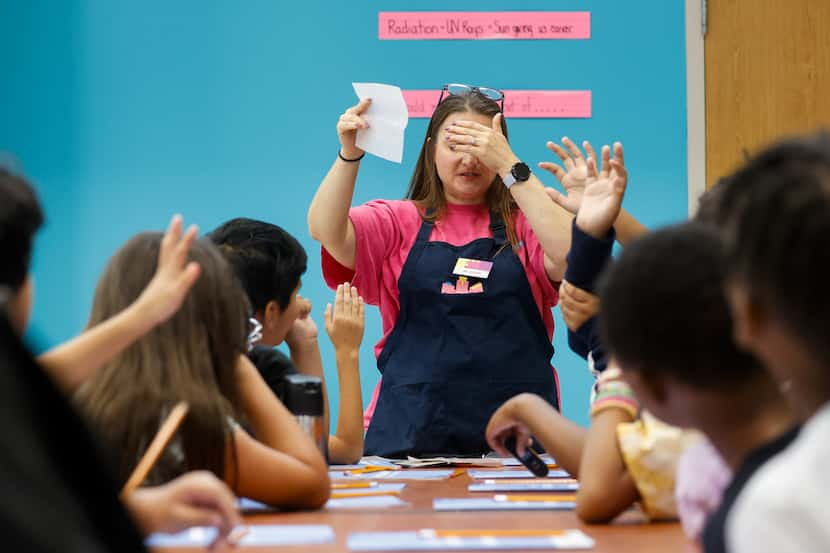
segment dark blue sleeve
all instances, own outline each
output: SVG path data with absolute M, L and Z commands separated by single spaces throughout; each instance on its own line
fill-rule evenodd
M 615 238 L 615 230 L 611 228 L 606 236 L 601 239 L 597 239 L 583 232 L 576 224 L 575 219 L 572 225 L 572 241 L 570 250 L 567 257 L 567 267 L 564 279 L 577 287 L 593 293 L 599 275 L 610 258 Z
M 565 276 L 565 280 L 571 284 L 587 291 L 593 293 L 596 286 L 596 281 L 605 265 L 610 260 L 616 232 L 611 228 L 606 236 L 601 239 L 597 239 L 585 233 L 578 228 L 574 219 L 572 226 L 572 243 L 567 258 L 568 263 Z M 599 339 L 596 315 L 583 324 L 576 332 L 568 330 L 568 342 L 571 349 L 576 353 L 584 358 L 591 352 L 596 370 L 603 371 L 607 364 L 607 355 Z

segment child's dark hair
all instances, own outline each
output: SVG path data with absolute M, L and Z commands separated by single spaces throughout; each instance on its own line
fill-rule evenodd
M 723 203 L 730 207 L 726 238 L 726 252 L 730 259 L 729 278 L 743 286 L 752 299 L 762 305 L 800 337 L 816 356 L 826 359 L 830 353 L 830 293 L 827 288 L 830 271 L 830 134 L 821 133 L 813 136 L 782 141 L 765 150 L 730 177 L 730 185 L 724 191 Z
M 18 290 L 25 280 L 29 270 L 34 235 L 43 223 L 43 214 L 36 195 L 33 189 L 26 180 L 13 174 L 4 168 L 0 168 L 0 252 L 2 252 L 2 263 L 0 263 L 0 286 L 5 286 L 14 291 Z
M 603 339 L 613 356 L 625 370 L 641 371 L 646 379 L 661 374 L 698 388 L 722 391 L 730 390 L 738 383 L 764 373 L 754 357 L 738 349 L 733 340 L 732 321 L 724 290 L 726 260 L 718 231 L 712 226 L 697 221 L 665 228 L 640 238 L 624 250 L 616 263 L 610 265 L 601 278 L 600 289 L 601 304 L 600 325 Z
M 276 301 L 282 310 L 288 307 L 291 297 L 307 267 L 307 255 L 300 243 L 290 234 L 279 226 L 256 220 L 244 218 L 235 218 L 223 224 L 208 235 L 213 242 L 218 245 L 236 272 L 248 296 L 255 313 L 264 310 L 269 301 Z

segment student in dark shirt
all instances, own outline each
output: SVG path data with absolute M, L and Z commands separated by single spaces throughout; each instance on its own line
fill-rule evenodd
M 642 406 L 667 423 L 701 430 L 709 439 L 735 475 L 718 509 L 707 522 L 703 536 L 704 550 L 708 553 L 726 551 L 724 522 L 743 486 L 759 466 L 787 446 L 796 434 L 794 417 L 777 384 L 754 357 L 739 349 L 732 339 L 733 325 L 724 290 L 727 262 L 719 229 L 699 221 L 663 229 L 642 238 L 624 250 L 617 262 L 609 267 L 601 282 L 601 334 L 616 364 L 620 367 Z
M 208 235 L 218 246 L 235 270 L 248 296 L 261 337 L 249 353 L 249 357 L 273 392 L 283 401 L 285 394 L 285 376 L 298 373 L 319 377 L 325 383 L 318 340 L 318 329 L 311 315 L 311 303 L 299 294 L 307 264 L 306 251 L 293 236 L 279 226 L 247 218 L 236 218 L 223 224 Z M 326 330 L 334 344 L 340 388 L 337 432 L 329 437 L 328 450 L 331 463 L 355 463 L 363 454 L 362 402 L 359 375 L 358 355 L 364 327 L 363 301 L 356 289 L 345 282 L 338 288 L 334 304 L 328 306 L 324 317 Z M 289 346 L 290 358 L 273 348 L 284 342 Z M 328 428 L 328 404 L 326 400 L 324 425 Z

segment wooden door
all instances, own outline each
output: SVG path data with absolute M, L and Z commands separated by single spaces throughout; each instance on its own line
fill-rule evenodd
M 830 0 L 707 0 L 707 32 L 705 36 L 706 158 L 706 180 L 708 188 L 722 175 L 734 169 L 744 158 L 772 140 L 783 135 L 813 131 L 822 126 L 830 130 Z

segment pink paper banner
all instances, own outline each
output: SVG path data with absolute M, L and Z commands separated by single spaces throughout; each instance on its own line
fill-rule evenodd
M 591 34 L 590 12 L 379 12 L 379 40 L 386 40 L 493 39 L 589 39 Z
M 529 90 L 505 90 L 504 112 L 506 117 L 511 118 L 590 118 L 592 114 L 591 91 Z M 440 98 L 440 90 L 404 90 L 403 95 L 408 108 L 410 118 L 430 118 Z

